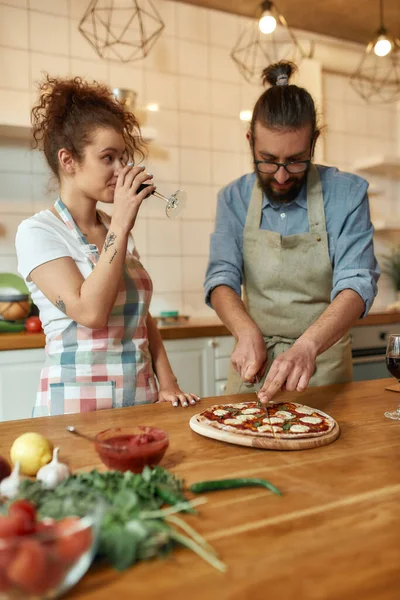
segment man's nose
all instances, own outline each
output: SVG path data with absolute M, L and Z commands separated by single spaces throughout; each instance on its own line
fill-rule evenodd
M 290 176 L 287 172 L 284 167 L 279 167 L 278 171 L 276 172 L 274 177 L 278 184 L 283 184 L 288 180 Z

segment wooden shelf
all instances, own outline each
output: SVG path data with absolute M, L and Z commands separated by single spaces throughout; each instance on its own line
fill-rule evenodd
M 382 155 L 378 155 L 366 160 L 356 162 L 353 166 L 353 170 L 356 171 L 365 172 L 370 174 L 392 178 L 400 178 L 400 157 L 395 157 Z

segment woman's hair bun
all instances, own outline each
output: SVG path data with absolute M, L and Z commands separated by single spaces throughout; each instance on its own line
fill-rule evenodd
M 268 84 L 272 86 L 279 85 L 288 85 L 290 78 L 293 73 L 298 68 L 295 64 L 289 61 L 280 61 L 280 62 L 272 64 L 265 68 L 262 73 L 262 82 L 264 86 Z

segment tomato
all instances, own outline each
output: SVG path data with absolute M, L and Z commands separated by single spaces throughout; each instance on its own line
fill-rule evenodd
M 0 572 L 6 570 L 9 565 L 15 557 L 17 544 L 10 543 L 6 545 L 0 549 Z
M 36 517 L 36 508 L 34 504 L 27 500 L 18 500 L 13 502 L 9 508 L 8 514 L 11 515 L 18 513 L 22 513 L 33 522 L 35 521 Z
M 14 559 L 7 568 L 7 575 L 9 580 L 27 593 L 41 595 L 45 592 L 48 586 L 47 579 L 48 557 L 46 551 L 37 540 L 26 538 L 20 541 L 18 546 L 16 555 Z
M 26 319 L 25 324 L 25 328 L 27 332 L 34 333 L 38 333 L 42 331 L 42 324 L 39 317 L 37 316 L 31 316 Z
M 77 517 L 67 517 L 56 523 L 57 538 L 54 544 L 54 550 L 55 556 L 65 563 L 72 563 L 86 551 L 90 548 L 92 541 L 92 536 L 90 528 L 81 529 L 77 531 L 73 531 L 75 525 L 76 527 L 80 519 Z M 67 533 L 72 530 L 74 533 Z
M 11 586 L 11 584 L 9 580 L 7 578 L 6 574 L 0 571 L 0 592 L 7 592 Z
M 12 517 L 0 515 L 0 538 L 10 538 L 20 534 L 18 532 L 21 526 L 21 522 L 19 518 Z
M 21 535 L 30 534 L 34 532 L 36 528 L 35 520 L 36 518 L 36 508 L 32 503 L 26 500 L 17 500 L 9 507 L 8 516 L 9 518 L 14 520 L 17 525 L 17 535 Z

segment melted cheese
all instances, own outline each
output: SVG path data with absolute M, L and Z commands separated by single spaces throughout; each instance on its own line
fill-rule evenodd
M 275 424 L 283 424 L 285 419 L 274 416 L 269 419 L 263 419 L 263 421 L 268 423 Z
M 272 431 L 272 427 L 271 426 L 267 424 L 268 425 L 263 425 L 259 427 L 258 426 L 258 431 L 263 432 Z
M 295 418 L 295 415 L 294 415 L 287 411 L 281 410 L 283 411 L 277 411 L 275 414 L 276 417 L 280 417 L 286 420 Z
M 251 420 L 256 419 L 256 416 L 252 414 L 241 414 L 243 415 L 238 415 L 236 418 L 242 422 L 248 421 Z
M 260 409 L 256 408 L 247 408 L 242 411 L 243 414 L 256 414 L 260 413 Z
M 309 431 L 309 427 L 305 425 L 299 424 L 295 424 L 290 428 L 290 432 L 297 433 L 304 433 Z
M 229 414 L 229 411 L 221 409 L 218 409 L 214 411 L 214 414 L 218 416 L 223 416 Z
M 296 412 L 301 414 L 312 415 L 314 411 L 310 407 L 304 406 L 298 406 L 300 407 L 295 407 L 295 410 Z
M 318 424 L 322 422 L 322 418 L 318 417 L 308 416 L 304 417 L 300 417 L 302 418 L 300 419 L 303 423 Z
M 234 418 L 229 418 L 224 420 L 224 424 L 231 425 L 235 425 L 242 424 L 242 421 L 238 419 Z

